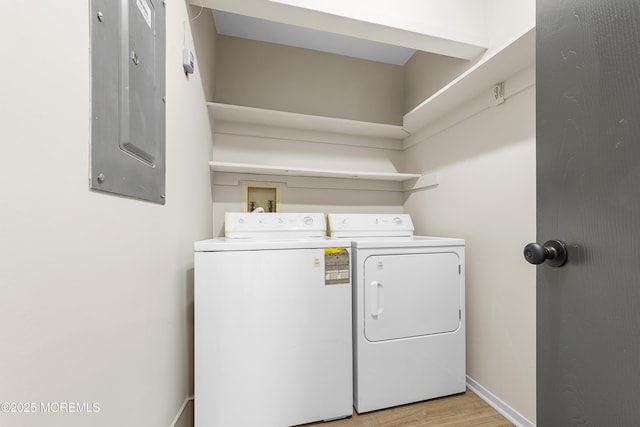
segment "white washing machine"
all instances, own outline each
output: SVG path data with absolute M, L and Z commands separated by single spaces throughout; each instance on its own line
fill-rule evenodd
M 352 416 L 352 352 L 350 246 L 348 242 L 327 237 L 324 214 L 244 213 L 231 213 L 226 216 L 225 237 L 195 242 L 195 427 L 279 427 Z
M 351 242 L 353 273 L 354 407 L 360 413 L 465 392 L 466 386 L 465 333 L 465 252 L 463 239 L 417 236 L 412 235 L 414 229 L 410 215 L 329 214 L 330 233 L 332 237 L 347 239 Z

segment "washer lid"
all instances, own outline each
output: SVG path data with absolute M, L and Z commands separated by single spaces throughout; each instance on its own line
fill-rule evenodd
M 408 237 L 413 236 L 414 228 L 411 218 L 409 214 L 329 214 L 328 218 L 330 234 L 333 237 L 354 237 L 387 236 Z

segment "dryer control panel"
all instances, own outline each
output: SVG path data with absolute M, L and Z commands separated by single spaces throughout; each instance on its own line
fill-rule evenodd
M 410 214 L 328 214 L 330 236 L 335 237 L 413 237 L 414 228 Z

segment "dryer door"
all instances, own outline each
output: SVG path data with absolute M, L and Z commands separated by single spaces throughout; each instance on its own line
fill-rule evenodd
M 460 260 L 456 253 L 422 253 L 417 254 L 379 255 L 367 257 L 364 266 L 364 311 L 365 338 L 370 341 L 381 341 L 450 332 L 455 331 L 460 325 L 461 311 L 461 287 Z

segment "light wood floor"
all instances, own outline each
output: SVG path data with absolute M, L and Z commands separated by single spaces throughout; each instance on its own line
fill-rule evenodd
M 352 417 L 325 423 L 312 423 L 304 426 L 345 427 L 416 427 L 429 426 L 458 427 L 483 427 L 512 426 L 513 424 L 506 419 L 472 392 L 467 389 L 466 393 L 397 407 L 358 415 L 355 411 Z

